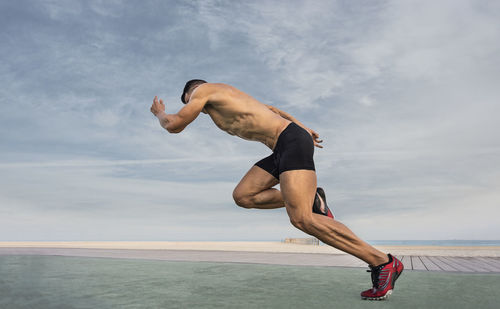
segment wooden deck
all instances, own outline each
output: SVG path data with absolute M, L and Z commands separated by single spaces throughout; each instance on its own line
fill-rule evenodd
M 406 270 L 435 271 L 462 272 L 500 273 L 500 258 L 496 257 L 463 257 L 441 256 L 395 256 L 401 260 L 404 265 Z
M 160 250 L 114 249 L 38 248 L 0 248 L 0 256 L 5 255 L 33 255 L 56 256 L 90 257 L 136 259 L 177 261 L 184 261 L 244 263 L 270 264 L 277 265 L 315 266 L 358 267 L 368 268 L 366 263 L 352 256 L 345 254 L 301 253 L 265 252 L 221 251 L 197 250 Z M 470 257 L 436 256 L 396 255 L 403 263 L 406 271 L 410 270 L 419 271 L 456 272 L 475 273 L 500 273 L 500 257 Z

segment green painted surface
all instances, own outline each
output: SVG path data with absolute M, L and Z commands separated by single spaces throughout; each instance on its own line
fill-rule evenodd
M 404 272 L 398 281 L 393 295 L 386 301 L 364 301 L 359 298 L 360 291 L 370 287 L 369 274 L 362 269 L 327 267 L 304 267 L 244 264 L 158 261 L 91 258 L 34 256 L 0 256 L 0 308 L 203 308 L 455 308 L 498 308 L 497 296 L 500 290 L 500 275 L 420 272 Z

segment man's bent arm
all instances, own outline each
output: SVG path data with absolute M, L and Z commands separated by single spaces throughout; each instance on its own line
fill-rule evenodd
M 309 128 L 308 128 L 295 118 L 289 114 L 275 107 L 270 105 L 266 105 L 270 110 L 284 118 L 293 122 L 300 126 L 308 131 L 309 131 Z
M 176 130 L 173 124 L 175 124 L 177 114 L 166 114 L 165 112 L 161 112 L 156 115 L 160 123 L 160 125 L 170 133 L 178 133 L 183 130 Z
M 165 114 L 165 106 L 160 98 L 159 101 L 156 95 L 151 108 L 151 112 L 158 118 L 161 125 L 164 128 L 170 133 L 179 133 L 199 115 L 203 109 L 207 101 L 206 97 L 191 98 L 189 102 L 176 114 Z
M 317 133 L 313 130 L 307 127 L 295 118 L 289 114 L 275 107 L 270 105 L 266 105 L 270 110 L 284 118 L 293 122 L 300 126 L 308 132 L 311 136 L 313 140 L 316 147 L 323 148 L 320 144 L 321 142 L 322 144 L 322 140 L 319 140 L 319 134 Z

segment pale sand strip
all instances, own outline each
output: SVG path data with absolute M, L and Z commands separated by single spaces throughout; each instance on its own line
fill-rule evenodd
M 187 250 L 210 251 L 229 251 L 252 252 L 271 252 L 294 253 L 312 253 L 335 254 L 344 254 L 343 252 L 331 247 L 324 245 L 317 246 L 285 243 L 281 242 L 184 242 L 162 241 L 142 241 L 138 242 L 118 241 L 100 241 L 94 242 L 78 241 L 76 242 L 0 242 L 0 248 L 69 248 L 92 249 L 126 249 L 143 250 L 147 249 L 152 250 Z M 464 247 L 413 246 L 374 246 L 380 250 L 399 256 L 443 256 L 466 257 L 500 257 L 500 246 Z

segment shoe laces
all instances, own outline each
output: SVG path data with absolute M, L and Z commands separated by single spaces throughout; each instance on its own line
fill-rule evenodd
M 371 272 L 371 278 L 373 286 L 373 289 L 377 289 L 379 286 L 379 277 L 381 270 L 384 267 L 380 266 L 376 266 L 378 267 L 370 267 L 370 269 L 366 271 L 369 272 Z

